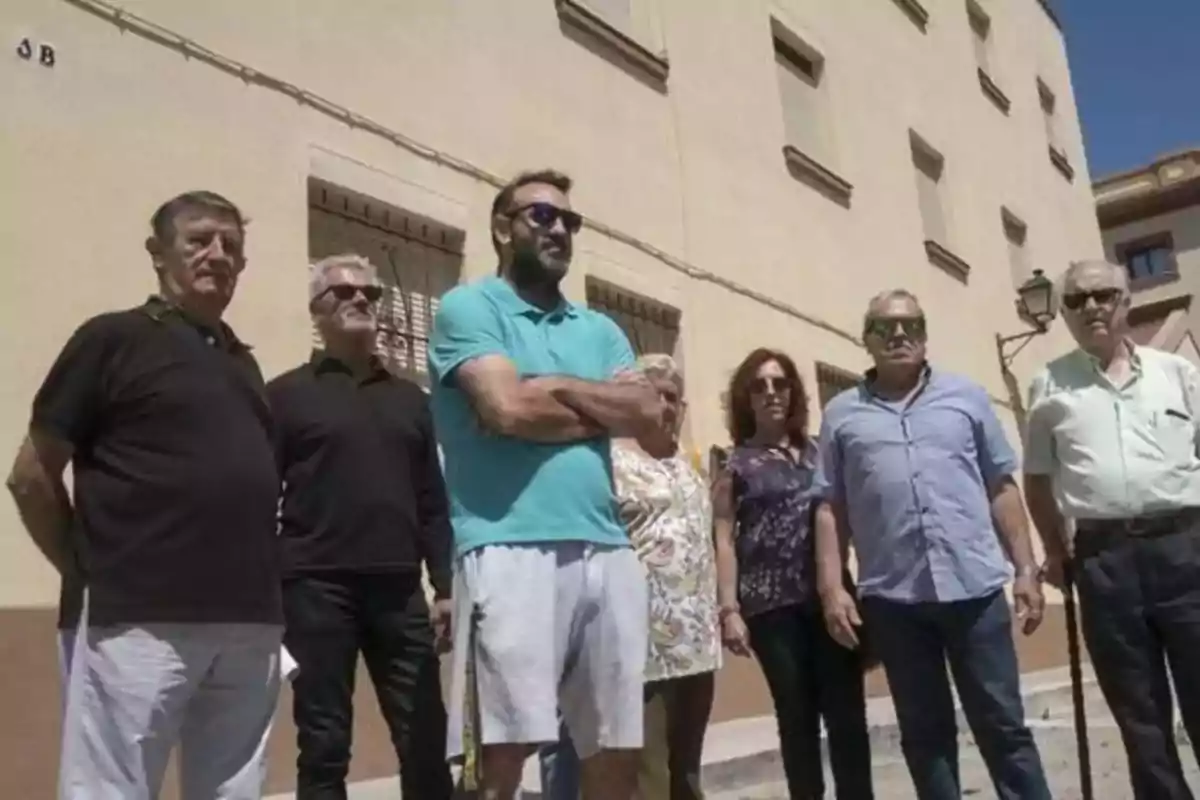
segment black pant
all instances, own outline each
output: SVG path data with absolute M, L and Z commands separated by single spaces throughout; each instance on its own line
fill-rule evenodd
M 1051 800 L 1051 796 L 1034 738 L 1025 721 L 1010 609 L 1002 590 L 980 598 L 953 602 L 902 603 L 869 597 L 863 603 L 866 625 L 885 669 L 900 728 L 902 750 L 919 800 L 960 800 L 962 792 L 959 770 L 956 715 L 946 665 L 948 661 L 963 710 L 1000 800 Z
M 704 797 L 701 787 L 701 770 L 703 745 L 714 697 L 715 673 L 706 672 L 682 677 L 650 682 L 645 685 L 645 736 L 639 773 L 638 796 L 640 800 L 699 800 Z
M 452 783 L 445 757 L 447 721 L 441 693 L 439 666 L 427 604 L 418 574 L 366 574 L 332 573 L 307 575 L 284 582 L 285 644 L 300 666 L 293 687 L 299 753 L 296 800 L 346 800 L 345 783 L 350 761 L 353 720 L 353 698 L 358 655 L 361 650 L 400 763 L 402 796 L 416 800 L 442 800 L 452 796 Z
M 1173 710 L 1167 668 L 1169 663 L 1183 721 L 1197 755 L 1200 759 L 1200 637 L 1200 530 L 1192 529 L 1145 538 L 1081 531 L 1076 538 L 1077 574 L 1083 633 L 1100 687 L 1120 729 L 1128 758 L 1135 800 L 1190 800 L 1194 797 L 1185 780 L 1173 732 Z
M 829 757 L 838 800 L 871 800 L 873 796 L 870 747 L 864 691 L 863 663 L 858 653 L 839 646 L 828 634 L 818 607 L 813 605 L 786 607 L 750 617 L 747 621 L 751 646 L 759 662 L 774 702 L 783 763 L 791 800 L 819 800 L 826 796 L 821 753 L 820 721 L 823 717 L 828 736 Z

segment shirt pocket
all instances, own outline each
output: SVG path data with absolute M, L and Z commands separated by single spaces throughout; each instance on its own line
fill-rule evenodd
M 1181 403 L 1167 403 L 1150 412 L 1150 422 L 1155 442 L 1165 458 L 1171 463 L 1186 463 L 1195 457 L 1195 440 L 1196 432 L 1195 421 L 1192 416 Z

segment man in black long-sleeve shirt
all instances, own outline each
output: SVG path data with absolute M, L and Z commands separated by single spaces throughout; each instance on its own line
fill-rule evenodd
M 294 686 L 294 716 L 298 731 L 298 800 L 343 800 L 350 757 L 354 679 L 360 650 L 363 655 L 401 764 L 402 796 L 422 800 L 449 798 L 453 788 L 444 755 L 446 715 L 442 700 L 435 639 L 448 635 L 452 537 L 445 491 L 427 398 L 418 386 L 388 373 L 375 355 L 376 308 L 382 292 L 371 263 L 357 256 L 334 256 L 313 265 L 309 307 L 325 345 L 311 360 L 269 383 L 268 394 L 277 423 L 280 472 L 284 482 L 281 521 L 287 647 L 300 666 Z M 432 620 L 421 579 L 423 561 L 436 592 Z

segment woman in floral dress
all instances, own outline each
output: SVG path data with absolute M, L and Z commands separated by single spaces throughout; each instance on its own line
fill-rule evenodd
M 817 800 L 826 796 L 821 753 L 821 719 L 828 733 L 829 756 L 838 800 L 872 800 L 870 749 L 865 709 L 862 656 L 837 644 L 826 632 L 816 591 L 812 525 L 813 509 L 812 484 L 817 451 L 807 434 L 807 395 L 793 361 L 781 352 L 758 348 L 735 371 L 728 394 L 729 430 L 735 445 L 713 486 L 722 639 L 735 655 L 756 655 L 774 701 L 784 768 L 791 800 Z
M 703 797 L 700 788 L 701 752 L 713 700 L 714 674 L 721 662 L 710 498 L 707 485 L 679 448 L 679 433 L 685 408 L 683 378 L 672 357 L 665 355 L 647 355 L 638 360 L 635 370 L 656 386 L 666 408 L 661 432 L 640 442 L 625 439 L 614 441 L 612 450 L 615 487 L 621 515 L 636 551 L 646 569 L 650 601 L 650 630 L 646 671 L 645 737 L 638 791 L 641 800 L 686 800 Z

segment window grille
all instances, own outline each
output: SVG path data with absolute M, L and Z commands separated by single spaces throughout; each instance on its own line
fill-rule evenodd
M 603 281 L 589 277 L 586 284 L 587 302 L 588 306 L 609 316 L 619 325 L 629 339 L 635 354 L 660 353 L 675 355 L 679 336 L 681 314 L 679 310 L 657 301 L 642 297 Z
M 427 361 L 430 330 L 441 296 L 458 282 L 461 271 L 463 232 L 342 189 L 311 180 L 309 194 L 309 250 L 311 262 L 331 255 L 354 253 L 365 257 L 373 263 L 385 290 L 380 302 L 377 353 L 388 369 L 423 386 L 428 386 Z M 315 325 L 311 334 L 314 348 L 322 347 Z

